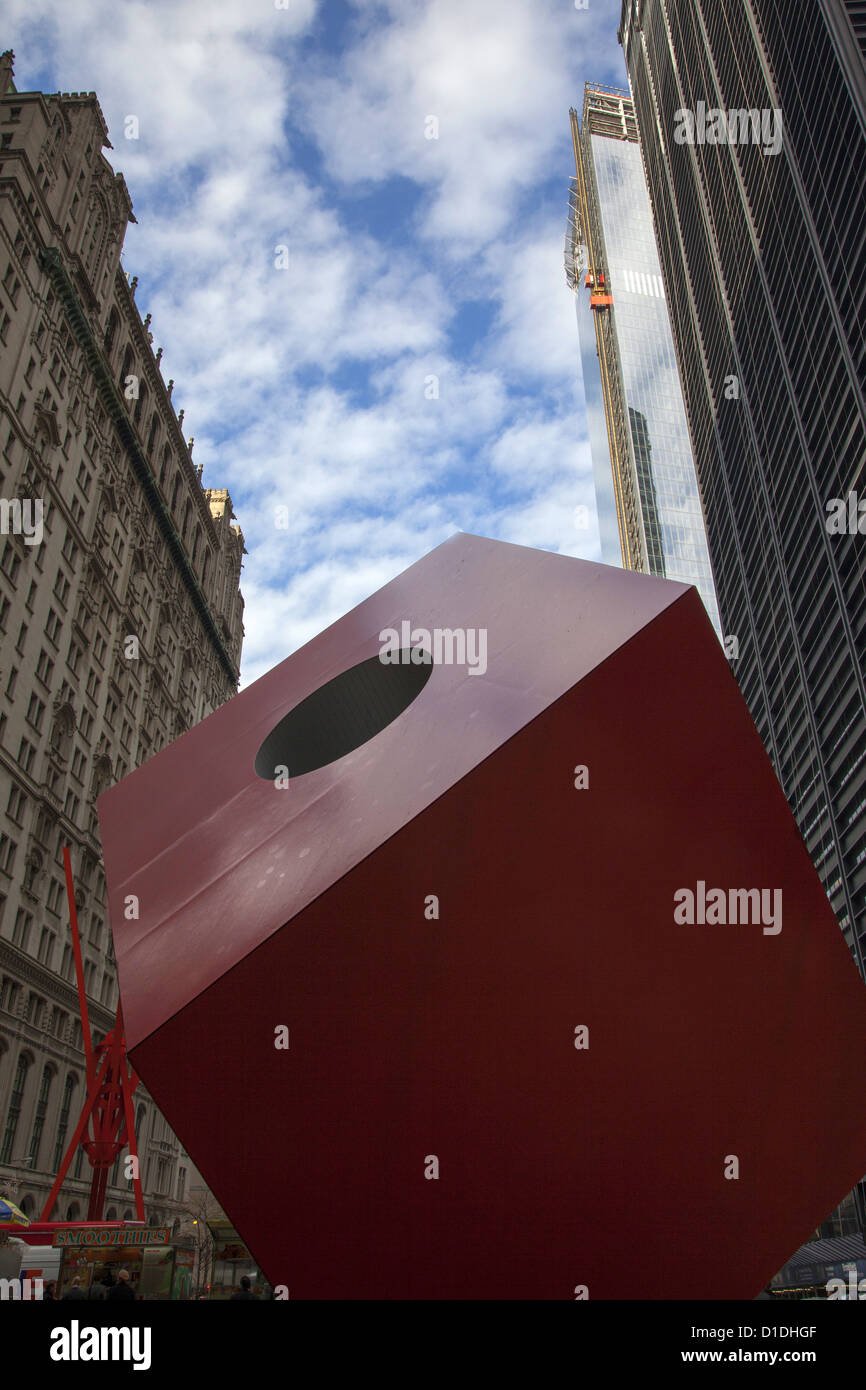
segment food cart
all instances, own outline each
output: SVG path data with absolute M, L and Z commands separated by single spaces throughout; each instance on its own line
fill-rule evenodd
M 135 1297 L 150 1300 L 187 1299 L 191 1297 L 193 1251 L 185 1243 L 172 1242 L 168 1228 L 153 1227 L 129 1221 L 108 1223 L 69 1222 L 33 1223 L 26 1227 L 18 1225 L 9 1233 L 33 1250 L 22 1263 L 21 1276 L 56 1280 L 56 1297 L 61 1298 L 77 1276 L 84 1297 L 91 1297 L 95 1286 L 102 1283 L 109 1273 L 115 1282 L 120 1269 L 127 1270 Z

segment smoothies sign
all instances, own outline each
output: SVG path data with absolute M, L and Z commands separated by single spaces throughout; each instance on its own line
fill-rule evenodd
M 101 1248 L 123 1246 L 151 1247 L 156 1246 L 169 1246 L 169 1228 L 115 1229 L 107 1230 L 79 1229 L 66 1229 L 55 1232 L 53 1242 L 54 1247 L 96 1247 Z

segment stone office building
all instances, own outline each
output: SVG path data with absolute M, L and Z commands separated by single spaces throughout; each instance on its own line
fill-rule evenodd
M 227 491 L 204 488 L 162 370 L 119 257 L 132 208 L 126 185 L 102 153 L 110 141 L 96 95 L 15 91 L 10 52 L 0 58 L 0 737 L 0 1191 L 38 1218 L 85 1098 L 84 1061 L 61 849 L 69 845 L 75 878 L 91 1026 L 99 1039 L 113 1026 L 117 995 L 95 797 L 222 703 L 236 691 L 243 630 L 239 580 L 244 544 Z M 152 1224 L 175 1226 L 189 1211 L 195 1171 L 148 1095 L 139 1087 L 134 1101 L 147 1217 Z M 57 1219 L 86 1218 L 91 1168 L 80 1151 L 52 1215 Z M 118 1162 L 110 1176 L 105 1218 L 134 1216 L 133 1194 Z

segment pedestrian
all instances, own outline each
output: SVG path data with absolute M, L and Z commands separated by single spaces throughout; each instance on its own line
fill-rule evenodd
M 76 1301 L 85 1299 L 86 1296 L 81 1287 L 81 1281 L 79 1276 L 75 1276 L 70 1287 L 62 1297 L 62 1301 Z
M 118 1270 L 117 1282 L 109 1289 L 108 1298 L 111 1301 L 135 1301 L 136 1296 L 130 1282 L 130 1274 L 124 1269 Z
M 43 1301 L 57 1301 L 56 1288 L 56 1281 L 52 1280 L 45 1283 L 43 1294 Z
M 246 1301 L 253 1300 L 254 1296 L 251 1291 L 251 1282 L 249 1276 L 243 1275 L 240 1281 L 240 1289 L 232 1295 L 230 1301 Z
M 88 1294 L 88 1299 L 96 1301 L 103 1301 L 107 1298 L 108 1292 L 108 1288 L 107 1281 L 110 1276 L 107 1271 L 101 1280 L 94 1279 L 90 1286 Z

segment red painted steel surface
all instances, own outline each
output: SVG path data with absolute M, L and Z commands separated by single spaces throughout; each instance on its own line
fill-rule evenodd
M 866 1169 L 866 1127 L 860 1083 L 866 1058 L 866 994 L 696 590 L 467 535 L 447 542 L 101 798 L 99 805 L 127 1036 L 137 1070 L 273 1283 L 287 1286 L 292 1298 L 571 1299 L 580 1284 L 595 1298 L 752 1298 Z M 377 651 L 379 631 L 408 617 L 416 627 L 487 627 L 487 674 L 438 665 L 415 703 L 362 749 L 279 790 L 253 775 L 255 753 L 275 722 L 316 687 Z M 701 879 L 710 887 L 782 889 L 782 932 L 767 936 L 760 925 L 677 925 L 673 894 Z M 140 921 L 123 920 L 125 894 L 140 895 Z M 574 789 L 575 765 L 589 766 L 589 790 Z M 427 895 L 439 895 L 439 920 L 424 917 Z M 289 1050 L 274 1049 L 277 1026 L 290 1028 Z M 576 1026 L 589 1027 L 589 1049 L 574 1048 Z M 738 1157 L 740 1178 L 724 1178 L 729 1155 Z M 424 1178 L 435 1154 L 440 1176 Z

